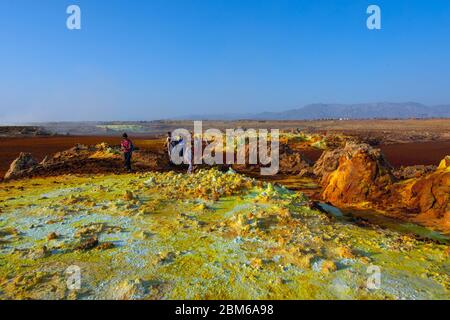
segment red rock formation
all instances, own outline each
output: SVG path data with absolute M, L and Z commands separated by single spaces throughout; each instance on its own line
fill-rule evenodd
M 279 172 L 283 174 L 298 174 L 302 172 L 305 174 L 310 171 L 310 169 L 312 166 L 312 162 L 305 157 L 301 152 L 292 150 L 288 145 L 280 145 L 280 168 Z
M 434 229 L 446 232 L 450 231 L 450 157 L 446 157 L 435 171 L 429 172 L 423 170 L 412 178 L 396 182 L 390 166 L 386 161 L 380 151 L 365 144 L 348 143 L 344 148 L 325 152 L 314 167 L 314 171 L 321 179 L 323 199 L 337 206 L 369 207 L 382 210 L 394 216 L 416 222 Z
M 342 148 L 338 148 L 336 149 L 328 150 L 322 153 L 321 157 L 315 162 L 313 169 L 314 174 L 319 178 L 323 180 L 327 178 L 329 174 L 336 170 L 339 165 L 339 161 L 341 157 L 344 153 Z
M 294 150 L 288 145 L 282 142 L 279 146 L 279 169 L 278 173 L 283 174 L 300 174 L 307 175 L 312 174 L 312 162 L 305 157 L 300 151 Z M 245 146 L 245 164 L 236 164 L 232 165 L 233 169 L 241 173 L 259 173 L 261 168 L 261 163 L 254 164 L 250 164 L 249 157 L 249 146 L 247 143 Z M 269 154 L 272 148 L 269 144 L 268 149 Z
M 450 156 L 447 156 L 440 164 L 436 171 L 417 179 L 411 179 L 402 184 L 395 185 L 398 193 L 396 196 L 401 199 L 406 208 L 417 215 L 414 220 L 421 223 L 435 228 L 441 230 L 450 230 Z
M 323 187 L 322 196 L 324 199 L 335 205 L 356 205 L 366 202 L 377 202 L 385 197 L 390 192 L 390 187 L 394 181 L 390 165 L 388 164 L 380 150 L 373 148 L 366 144 L 347 143 L 343 149 L 329 151 L 325 152 L 319 160 L 315 167 L 315 173 L 321 177 L 321 183 Z

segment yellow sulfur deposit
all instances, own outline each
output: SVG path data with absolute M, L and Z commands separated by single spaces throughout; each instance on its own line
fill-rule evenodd
M 211 168 L 189 175 L 174 172 L 40 178 L 2 184 L 0 190 L 0 299 L 405 299 L 449 299 L 449 245 L 420 241 L 411 236 L 373 226 L 362 227 L 347 221 L 342 221 L 310 208 L 307 197 L 275 184 L 266 184 L 233 172 L 220 172 Z M 369 266 L 381 267 L 383 281 L 380 290 L 372 290 L 366 286 Z M 81 289 L 67 289 L 68 267 L 81 269 Z

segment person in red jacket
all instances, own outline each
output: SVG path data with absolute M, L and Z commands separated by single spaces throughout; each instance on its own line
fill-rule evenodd
M 129 173 L 130 171 L 131 173 L 131 163 L 132 153 L 134 150 L 134 146 L 132 142 L 128 137 L 128 136 L 125 132 L 123 135 L 123 139 L 121 143 L 121 149 L 124 155 L 124 161 L 125 167 Z

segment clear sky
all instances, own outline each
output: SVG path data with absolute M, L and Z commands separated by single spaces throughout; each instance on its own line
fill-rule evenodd
M 430 104 L 450 103 L 450 0 L 444 0 L 195 0 L 0 0 L 0 122 L 63 120 L 147 120 L 202 113 L 215 114 L 286 110 L 310 103 L 349 103 L 391 101 L 414 101 Z M 371 31 L 366 28 L 366 10 L 369 4 L 378 4 L 382 11 L 382 31 Z M 72 4 L 80 5 L 82 30 L 66 29 L 66 7 Z

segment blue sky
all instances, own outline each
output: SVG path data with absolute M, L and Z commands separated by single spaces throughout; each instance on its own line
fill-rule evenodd
M 450 1 L 446 0 L 370 0 L 150 0 L 146 1 L 132 0 L 0 0 L 0 122 L 71 120 L 147 120 L 202 113 L 237 113 L 286 110 L 310 103 L 349 103 L 391 101 L 414 101 L 430 104 L 450 103 Z M 366 28 L 366 10 L 369 4 L 378 4 L 382 11 L 382 31 L 371 31 Z M 72 4 L 80 5 L 82 13 L 82 30 L 71 31 L 66 28 L 66 7 Z

